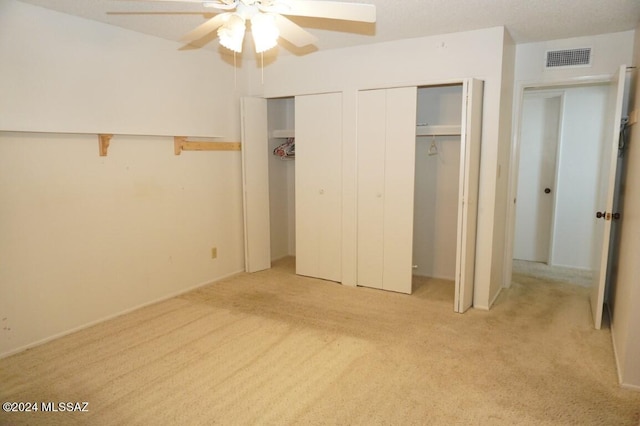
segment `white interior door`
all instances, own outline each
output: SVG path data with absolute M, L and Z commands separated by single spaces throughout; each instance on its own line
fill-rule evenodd
M 456 259 L 456 275 L 454 311 L 462 313 L 473 305 L 477 220 L 479 174 L 480 162 L 482 113 L 483 81 L 471 79 L 464 82 L 463 88 L 464 98 L 462 116 L 460 176 L 459 183 L 460 204 L 458 210 L 458 227 Z
M 616 185 L 617 166 L 618 162 L 617 154 L 619 139 L 619 132 L 622 115 L 624 96 L 626 66 L 621 66 L 610 85 L 610 92 L 608 110 L 612 112 L 605 136 L 601 157 L 600 186 L 598 192 L 598 217 L 594 216 L 596 229 L 595 234 L 596 238 L 593 259 L 593 281 L 590 300 L 595 329 L 601 329 L 606 284 L 608 280 L 608 271 L 610 246 L 612 227 L 612 220 L 615 196 L 617 190 Z
M 269 196 L 268 145 L 267 99 L 246 97 L 241 99 L 241 130 L 242 152 L 244 226 L 245 252 L 245 271 L 254 272 L 270 268 L 271 264 L 270 235 Z
M 295 183 L 296 225 L 296 274 L 342 282 L 342 111 L 342 93 L 329 93 L 312 95 L 296 96 L 295 102 L 296 160 Z
M 412 289 L 412 258 L 415 149 L 417 87 L 385 89 L 358 92 L 358 232 L 357 281 L 358 285 L 411 294 Z
M 528 261 L 549 263 L 553 221 L 557 155 L 562 99 L 561 94 L 525 92 L 523 103 L 520 154 L 518 181 L 514 246 L 514 258 Z

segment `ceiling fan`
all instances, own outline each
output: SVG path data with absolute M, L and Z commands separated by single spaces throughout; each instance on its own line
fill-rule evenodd
M 278 37 L 288 41 L 299 48 L 315 43 L 318 38 L 282 15 L 355 21 L 371 23 L 376 22 L 376 10 L 374 5 L 359 3 L 317 0 L 124 0 L 129 1 L 162 2 L 199 4 L 217 14 L 182 37 L 181 42 L 190 43 L 200 39 L 216 30 L 221 45 L 237 53 L 241 53 L 246 27 L 246 21 L 250 22 L 256 52 L 261 53 L 276 46 Z

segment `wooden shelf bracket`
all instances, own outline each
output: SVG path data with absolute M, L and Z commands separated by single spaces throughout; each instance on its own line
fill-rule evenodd
M 182 151 L 239 151 L 241 148 L 241 142 L 229 142 L 207 141 L 191 141 L 186 138 L 188 137 L 178 136 L 174 136 L 174 155 L 180 155 Z
M 99 150 L 99 155 L 102 156 L 107 156 L 109 144 L 110 144 L 110 141 L 113 136 L 113 134 L 98 134 Z

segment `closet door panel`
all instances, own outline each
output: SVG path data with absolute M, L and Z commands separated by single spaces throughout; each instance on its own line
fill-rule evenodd
M 243 196 L 245 251 L 245 271 L 254 272 L 271 268 L 270 231 L 269 197 L 268 146 L 267 111 L 267 100 L 260 98 L 241 98 L 241 132 L 242 148 Z
M 295 97 L 296 160 L 295 192 L 296 196 L 296 273 L 334 281 L 341 282 L 342 214 L 342 98 L 340 93 L 331 93 Z
M 358 195 L 357 206 L 358 210 L 357 221 L 357 283 L 364 286 L 383 289 L 384 231 L 384 193 L 385 189 L 384 178 L 386 119 L 386 90 L 359 91 L 358 100 L 358 159 L 357 167 Z
M 386 124 L 386 151 L 384 171 L 385 178 L 384 225 L 384 260 L 383 289 L 411 294 L 412 288 L 412 262 L 415 162 L 416 124 L 417 87 L 387 89 Z
M 461 138 L 461 161 L 459 185 L 458 230 L 456 262 L 456 277 L 454 311 L 462 313 L 472 306 L 475 268 L 479 176 L 481 139 L 483 81 L 470 79 L 463 84 L 463 91 L 465 98 L 463 102 Z
M 414 194 L 415 143 L 417 87 L 375 90 L 359 92 L 358 103 L 358 272 L 357 281 L 359 285 L 406 293 L 412 293 L 413 206 Z

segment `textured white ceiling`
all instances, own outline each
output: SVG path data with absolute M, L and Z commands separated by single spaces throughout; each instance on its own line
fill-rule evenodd
M 352 0 L 352 2 L 375 4 L 377 8 L 377 23 L 367 24 L 324 19 L 290 18 L 320 38 L 316 46 L 306 51 L 322 50 L 401 39 L 478 29 L 504 25 L 517 43 L 521 43 L 623 31 L 633 29 L 640 20 L 640 0 Z M 171 40 L 176 40 L 205 20 L 204 8 L 198 5 L 114 0 L 20 0 L 26 3 L 106 23 Z M 200 47 L 219 49 L 214 34 Z M 292 46 L 282 43 L 285 49 L 297 54 L 304 54 L 305 50 L 297 50 Z M 137 12 L 122 14 L 114 12 Z

